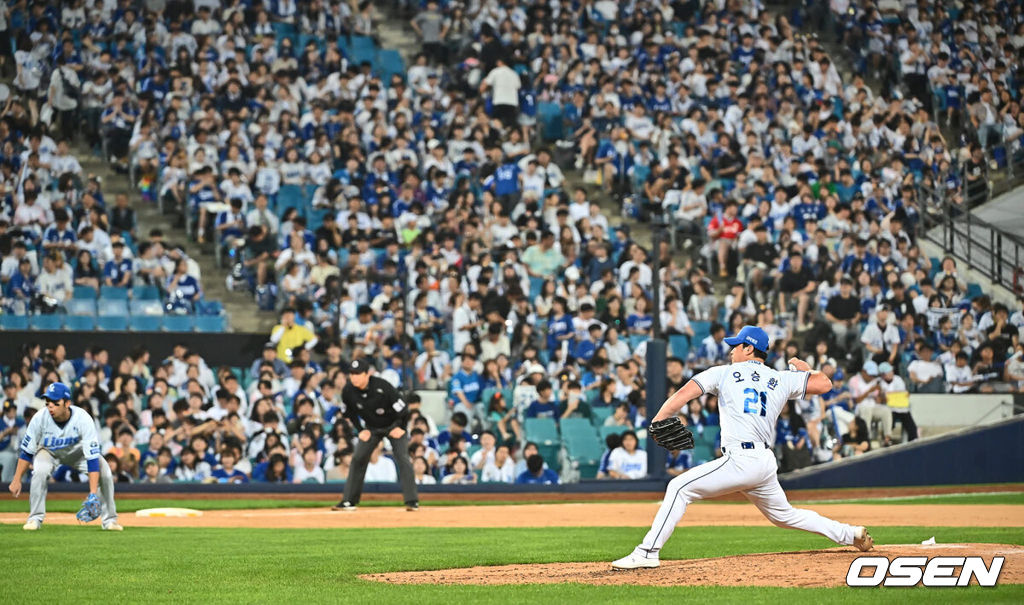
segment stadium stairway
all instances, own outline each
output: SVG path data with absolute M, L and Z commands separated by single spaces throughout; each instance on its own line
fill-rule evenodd
M 83 178 L 91 174 L 100 176 L 103 182 L 102 189 L 108 204 L 112 204 L 116 194 L 127 194 L 131 205 L 137 212 L 137 233 L 143 241 L 151 229 L 163 230 L 167 241 L 183 247 L 187 254 L 199 263 L 202 274 L 201 284 L 206 298 L 222 301 L 228 317 L 228 330 L 238 332 L 269 332 L 276 322 L 276 315 L 254 313 L 256 307 L 251 297 L 244 293 L 232 292 L 225 287 L 223 270 L 217 270 L 213 254 L 204 254 L 200 247 L 186 238 L 184 229 L 176 226 L 174 216 L 161 214 L 157 204 L 144 201 L 137 190 L 132 187 L 128 176 L 115 172 L 106 160 L 93 154 L 82 141 L 77 141 L 73 149 L 83 169 Z

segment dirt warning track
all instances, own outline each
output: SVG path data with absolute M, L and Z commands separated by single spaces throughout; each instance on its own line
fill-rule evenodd
M 623 571 L 613 571 L 607 562 L 530 564 L 362 575 L 363 579 L 394 584 L 473 584 L 477 585 L 577 583 L 599 585 L 697 586 L 702 585 L 727 586 L 828 587 L 845 586 L 847 573 L 853 559 L 866 554 L 849 547 L 832 549 L 794 552 L 755 554 L 714 558 L 662 561 L 660 568 Z M 868 554 L 891 559 L 898 556 L 982 556 L 988 565 L 996 555 L 1005 557 L 998 584 L 1024 584 L 1024 547 L 998 544 L 939 544 L 930 546 L 916 545 L 880 545 Z
M 567 503 L 479 506 L 424 506 L 417 512 L 407 512 L 401 507 L 363 507 L 354 512 L 333 512 L 327 508 L 296 508 L 204 511 L 199 518 L 141 518 L 132 513 L 121 513 L 120 522 L 126 527 L 323 528 L 462 527 L 647 527 L 660 504 L 654 502 L 644 503 Z M 885 526 L 984 527 L 1024 527 L 1024 505 L 906 505 L 892 506 L 812 503 L 800 506 L 841 521 L 871 527 Z M 689 506 L 681 526 L 771 526 L 769 522 L 751 505 L 702 502 Z M 72 513 L 52 513 L 47 515 L 45 524 L 78 524 Z M 0 513 L 0 524 L 23 524 L 27 517 L 26 513 Z

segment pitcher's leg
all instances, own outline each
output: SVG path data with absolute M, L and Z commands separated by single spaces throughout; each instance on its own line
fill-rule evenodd
M 46 499 L 49 479 L 58 464 L 48 450 L 39 450 L 33 458 L 33 465 L 30 496 L 30 511 L 29 520 L 34 520 L 41 523 L 45 519 Z
M 773 476 L 759 487 L 744 491 L 744 495 L 774 524 L 779 527 L 797 529 L 820 534 L 839 544 L 846 545 L 853 544 L 855 536 L 855 527 L 830 519 L 810 510 L 794 508 L 789 502 L 776 477 Z
M 719 459 L 698 466 L 678 476 L 669 483 L 665 497 L 650 530 L 635 552 L 646 558 L 657 558 L 660 550 L 672 534 L 677 523 L 681 520 L 688 504 L 694 501 L 734 491 L 742 486 L 743 478 L 728 455 Z

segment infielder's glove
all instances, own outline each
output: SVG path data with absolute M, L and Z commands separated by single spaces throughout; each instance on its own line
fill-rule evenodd
M 81 509 L 77 512 L 76 517 L 81 523 L 88 523 L 99 517 L 101 513 L 100 506 L 100 500 L 96 494 L 91 494 L 83 501 Z
M 651 423 L 648 433 L 657 444 L 669 450 L 685 450 L 694 448 L 694 439 L 690 430 L 682 423 L 678 417 L 672 417 L 667 419 Z

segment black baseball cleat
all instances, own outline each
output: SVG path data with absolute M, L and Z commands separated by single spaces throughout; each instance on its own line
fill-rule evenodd
M 340 511 L 353 512 L 357 510 L 357 506 L 349 501 L 341 501 L 336 505 L 331 508 L 332 511 Z
M 418 501 L 409 501 L 411 502 L 406 502 L 405 506 L 407 511 L 414 512 L 419 510 L 419 505 Z

